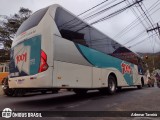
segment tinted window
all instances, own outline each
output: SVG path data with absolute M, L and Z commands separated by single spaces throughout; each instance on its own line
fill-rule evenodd
M 89 47 L 107 54 L 111 54 L 112 53 L 119 47 L 121 47 L 121 45 L 116 42 L 109 37 L 95 29 L 76 17 L 70 13 L 66 11 L 59 7 L 56 12 L 55 17 L 55 22 L 60 32 L 62 37 L 66 39 L 70 40 L 76 43 L 81 44 L 85 46 Z
M 42 9 L 36 12 L 25 21 L 24 21 L 18 30 L 16 36 L 17 36 L 29 29 L 34 27 L 37 26 L 45 14 L 48 9 L 48 7 L 43 9 Z
M 112 54 L 112 56 L 116 57 L 123 60 L 133 63 L 137 65 L 138 65 L 138 61 L 139 62 L 136 54 L 128 49 L 124 47 L 119 47 L 119 48 L 115 50 Z
M 59 7 L 56 12 L 55 17 L 55 22 L 59 30 L 62 37 L 66 39 L 74 42 L 91 48 L 102 52 L 123 60 L 136 64 L 138 64 L 137 57 L 137 55 L 133 52 L 121 45 L 117 42 L 112 39 L 106 35 L 100 32 L 93 27 L 90 26 L 70 13 L 66 11 Z

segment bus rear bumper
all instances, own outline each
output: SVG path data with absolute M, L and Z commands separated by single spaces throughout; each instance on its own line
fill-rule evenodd
M 9 78 L 8 82 L 9 86 L 9 88 L 47 88 L 52 87 L 52 80 L 46 79 L 46 76 L 44 75 L 34 75 L 32 76 L 19 77 L 13 78 Z

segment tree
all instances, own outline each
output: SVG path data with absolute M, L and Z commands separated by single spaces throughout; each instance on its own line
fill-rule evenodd
M 148 64 L 148 68 L 150 72 L 151 73 L 152 73 L 154 69 L 160 69 L 160 60 L 159 62 L 160 58 L 160 52 L 158 53 L 154 53 L 156 54 L 150 53 L 149 53 L 146 55 L 145 56 L 143 60 L 146 61 L 144 62 Z M 147 55 L 147 60 L 146 58 Z
M 2 38 L 6 40 L 12 40 L 14 38 L 15 34 L 20 26 L 32 13 L 32 11 L 27 8 L 22 8 L 24 7 L 20 8 L 19 12 L 10 17 L 7 17 L 5 21 L 1 22 L 3 23 L 0 28 L 0 38 Z
M 20 26 L 32 13 L 32 11 L 27 8 L 22 8 L 24 7 L 20 8 L 19 12 L 9 17 L 10 16 L 3 16 L 4 19 L 0 21 L 0 40 L 3 41 L 4 44 L 4 48 L 5 52 L 8 52 L 4 54 L 8 55 L 9 54 L 12 42 L 13 39 L 17 31 Z M 2 16 L 1 14 L 0 17 Z M 5 59 L 5 56 L 4 57 Z

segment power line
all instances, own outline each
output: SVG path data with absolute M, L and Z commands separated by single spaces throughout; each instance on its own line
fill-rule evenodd
M 123 1 L 117 3 L 109 7 L 98 12 L 94 14 L 83 19 L 84 20 L 89 19 L 87 18 L 91 18 L 97 15 L 99 15 L 114 7 L 121 4 L 122 3 L 126 1 L 127 0 L 123 0 Z
M 139 32 L 141 33 L 137 35 L 137 36 L 123 44 L 125 45 L 135 40 L 143 35 L 146 31 L 145 30 L 141 32 Z
M 120 36 L 122 36 L 137 26 L 140 23 L 136 24 L 138 21 L 139 18 L 143 17 L 144 15 L 143 16 L 139 16 L 139 18 L 136 19 L 121 31 L 114 38 L 118 37 L 119 38 Z M 152 6 L 148 9 L 148 12 L 152 11 L 155 8 L 160 4 L 160 1 L 158 0 L 154 4 L 152 4 Z M 152 13 L 150 15 L 152 15 L 154 13 L 159 10 L 158 8 L 157 10 Z M 132 26 L 134 26 L 133 28 Z M 144 19 L 142 21 L 143 21 Z M 126 32 L 126 31 L 128 31 Z M 159 3 L 158 2 L 159 2 Z M 136 25 L 135 24 L 136 24 Z
M 95 8 L 103 4 L 109 0 L 106 0 L 98 4 L 87 10 L 83 12 L 76 16 L 80 16 L 88 12 L 89 11 L 90 11 Z M 65 26 L 64 25 L 69 23 L 75 20 L 77 18 L 75 18 L 71 20 L 66 22 L 60 26 L 59 27 Z
M 102 5 L 104 6 L 99 6 L 97 9 L 93 10 L 92 11 L 87 13 L 87 14 L 80 18 L 82 18 L 82 19 L 86 18 L 86 17 L 91 15 L 97 12 L 98 11 L 99 11 L 105 8 L 111 4 L 112 4 L 118 0 L 113 0 L 109 2 L 108 0 L 107 4 Z
M 114 7 L 126 1 L 127 0 L 124 0 L 115 4 L 100 11 L 85 18 L 82 20 L 86 20 L 90 18 L 90 20 L 94 18 L 95 17 L 96 17 L 101 14 Z M 83 22 L 81 20 L 80 22 L 74 25 L 69 25 L 64 27 L 66 28 L 67 27 L 69 29 L 73 28 L 82 24 Z M 74 23 L 75 23 L 75 22 L 74 21 Z M 72 24 L 73 24 L 73 23 L 72 22 Z
M 151 21 L 144 10 L 143 10 L 142 6 L 138 3 L 138 4 L 146 17 L 150 23 L 153 28 L 154 28 L 154 27 Z M 155 29 L 156 35 L 157 33 Z
M 111 4 L 118 0 L 112 0 L 112 1 L 103 6 L 102 7 L 98 8 L 93 11 L 92 11 L 84 16 L 83 16 L 82 20 L 86 19 L 88 17 L 92 16 L 93 14 L 95 14 L 98 10 L 99 12 L 103 11 L 105 9 L 101 10 L 103 8 L 105 7 L 106 8 L 106 6 L 110 5 Z M 78 23 L 79 22 L 79 20 L 77 21 L 76 20 L 72 22 L 72 26 L 71 23 L 67 25 L 65 25 L 65 28 L 73 26 L 73 24 L 76 24 L 77 23 L 77 25 L 74 25 L 75 28 L 77 26 L 80 25 L 81 23 Z M 90 20 L 96 17 L 96 16 L 93 17 L 89 19 L 88 20 Z M 99 11 L 100 9 L 101 11 Z M 87 21 L 87 20 L 84 20 Z M 99 15 L 101 15 L 99 14 Z M 109 9 L 108 9 L 109 10 Z M 107 10 L 106 10 L 107 11 Z M 105 12 L 105 11 L 104 11 Z M 103 13 L 103 12 L 102 12 Z M 98 15 L 97 15 L 98 16 Z M 76 18 L 75 18 L 76 19 Z
M 148 23 L 148 21 L 146 20 L 146 18 L 145 18 L 145 13 L 143 13 L 143 11 L 142 11 L 142 14 L 141 11 L 138 9 L 138 6 L 137 9 L 140 14 L 140 16 L 142 16 L 142 18 L 144 18 L 143 20 L 148 24 L 148 26 L 150 26 L 150 24 Z M 140 17 L 138 17 L 138 15 L 136 14 L 136 12 L 134 11 L 135 12 L 135 16 L 137 16 L 137 18 L 139 18 L 140 23 L 144 26 L 145 29 L 147 29 L 147 27 L 145 25 L 142 20 L 140 19 Z M 146 9 L 146 11 L 145 11 L 147 15 L 148 10 Z M 143 5 L 143 2 L 142 2 L 142 5 Z M 152 41 L 151 41 L 151 44 L 152 44 Z M 129 42 L 131 42 L 131 40 Z M 140 6 L 140 4 L 139 5 Z M 132 0 L 133 1 L 133 0 Z M 134 9 L 133 10 L 134 10 Z M 148 18 L 149 18 L 149 17 Z M 151 19 L 152 20 L 152 19 Z M 141 36 L 141 35 L 140 35 Z M 127 43 L 128 43 L 128 42 Z
M 119 33 L 115 37 L 117 37 L 119 38 L 127 33 L 136 27 L 137 25 L 139 25 L 140 23 L 137 23 L 138 22 L 138 19 L 135 20 L 130 24 L 126 27 Z M 158 10 L 160 10 L 160 8 L 157 9 L 151 13 L 151 15 L 158 11 Z M 142 19 L 142 22 L 145 18 Z M 142 17 L 142 16 L 141 16 Z M 160 21 L 159 21 L 160 22 Z M 137 24 L 136 23 L 137 23 Z M 135 25 L 134 24 L 135 24 Z M 133 25 L 134 25 L 134 26 Z M 132 26 L 133 26 L 133 27 Z
M 144 11 L 139 10 L 138 7 L 139 6 L 136 7 L 139 13 L 140 13 L 140 17 L 141 15 L 143 19 L 144 17 L 143 21 L 144 20 L 148 26 L 150 26 L 150 23 L 146 20 L 145 15 L 143 12 Z M 147 27 L 144 28 L 147 29 Z M 142 4 L 143 4 L 143 3 L 142 2 Z M 146 12 L 146 11 L 145 10 L 145 12 Z
M 156 35 L 156 33 L 152 35 L 136 43 L 128 47 L 129 48 L 136 46 L 145 41 L 149 38 Z
M 76 16 L 80 16 L 93 9 L 103 4 L 109 0 L 106 0 L 102 2 L 91 8 L 83 12 Z
M 154 28 L 154 27 L 151 21 L 145 12 L 140 4 L 139 5 L 140 7 L 146 17 L 150 23 L 153 28 L 152 31 L 153 29 L 158 36 L 156 29 L 158 29 L 159 35 L 160 38 L 160 29 L 158 23 L 157 24 L 157 28 Z M 153 48 L 153 54 L 154 52 L 155 42 Z M 149 31 L 151 30 L 147 30 L 147 32 Z
M 142 4 L 146 12 L 147 15 L 148 13 L 148 15 L 153 23 L 154 23 L 154 22 L 149 12 L 143 2 Z
M 147 28 L 141 19 L 137 14 L 135 10 L 132 8 L 131 8 L 133 13 L 137 18 L 146 30 L 146 28 Z M 141 12 L 140 15 L 142 15 Z M 132 0 L 132 1 L 133 1 L 134 0 Z M 128 0 L 128 2 L 129 2 L 129 1 Z
M 143 36 L 146 31 L 145 30 L 141 32 L 137 35 L 137 36 L 123 44 L 125 45 L 135 40 L 137 40 L 137 38 L 143 37 Z M 159 20 L 159 22 L 160 22 L 160 21 Z M 157 34 L 156 33 L 156 35 L 157 35 Z M 151 42 L 151 44 L 152 44 L 152 43 Z
M 91 25 L 96 24 L 103 21 L 115 16 L 119 14 L 129 8 L 138 3 L 143 1 L 144 0 L 140 0 L 138 1 L 137 1 L 134 3 L 125 7 L 114 12 L 104 17 L 99 19 L 94 22 L 91 23 L 90 25 Z M 89 26 L 89 25 L 86 25 L 84 27 L 80 28 L 81 29 L 74 31 L 77 32 Z
M 117 15 L 129 8 L 138 3 L 142 2 L 144 0 L 141 0 L 137 1 L 134 3 L 130 5 L 128 5 L 128 6 L 118 10 L 113 13 L 110 14 L 102 18 L 99 18 L 101 19 L 94 21 L 96 22 L 91 23 L 91 25 L 101 22 L 115 16 L 116 15 Z

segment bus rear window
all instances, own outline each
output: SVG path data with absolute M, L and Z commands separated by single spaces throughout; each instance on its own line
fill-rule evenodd
M 36 12 L 32 15 L 25 21 L 24 21 L 20 27 L 19 28 L 16 34 L 16 36 L 17 36 L 29 29 L 34 27 L 37 26 L 47 11 L 48 10 L 48 6 L 47 8 L 42 9 Z

